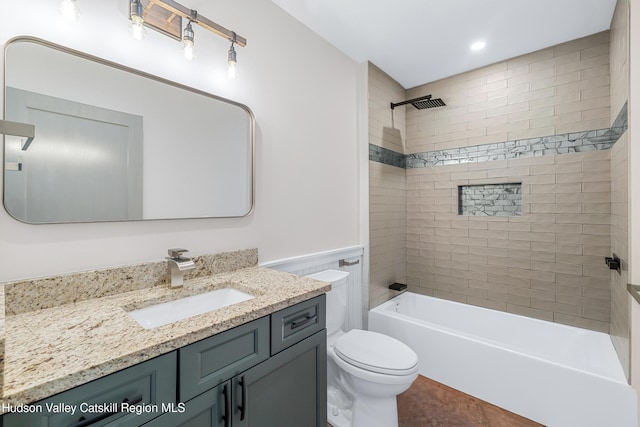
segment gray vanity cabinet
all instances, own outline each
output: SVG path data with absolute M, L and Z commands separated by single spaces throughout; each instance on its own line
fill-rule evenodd
M 0 427 L 88 427 L 140 427 L 309 427 L 326 427 L 326 363 L 325 294 L 317 297 L 186 346 L 170 353 L 155 358 L 35 403 L 42 409 L 34 414 L 9 413 L 0 418 Z M 70 414 L 51 411 L 49 403 L 79 405 L 115 402 L 115 414 L 108 408 L 98 413 Z M 149 411 L 138 415 L 122 411 L 122 401 L 145 406 Z
M 144 427 L 321 427 L 327 426 L 326 417 L 326 332 L 321 331 L 212 389 L 186 402 L 182 413 L 167 413 L 149 422 Z
M 164 414 L 144 426 L 151 427 L 326 427 L 326 357 L 325 296 L 322 295 L 241 326 L 187 346 L 179 350 L 179 401 L 184 402 L 184 412 Z

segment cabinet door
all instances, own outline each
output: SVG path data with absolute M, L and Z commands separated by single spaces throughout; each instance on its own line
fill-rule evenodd
M 326 331 L 323 330 L 277 354 L 264 362 L 233 378 L 234 396 L 234 427 L 314 427 L 326 427 Z
M 174 412 L 166 413 L 143 426 L 146 427 L 230 427 L 232 421 L 225 419 L 231 411 L 231 381 L 227 381 L 185 403 L 181 403 L 177 405 Z

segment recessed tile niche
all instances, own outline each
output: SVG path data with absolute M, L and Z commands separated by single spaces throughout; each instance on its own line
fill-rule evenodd
M 468 185 L 458 186 L 458 214 L 469 216 L 518 216 L 522 215 L 522 200 L 521 183 L 504 183 L 500 184 Z

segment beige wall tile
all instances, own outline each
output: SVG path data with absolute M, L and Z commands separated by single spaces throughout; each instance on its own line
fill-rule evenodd
M 530 247 L 532 251 L 547 252 L 566 253 L 579 255 L 583 255 L 583 249 L 582 245 L 560 244 L 544 242 L 533 242 Z
M 565 313 L 554 313 L 554 321 L 560 323 L 583 328 L 590 329 L 597 331 L 608 333 L 609 329 L 609 322 L 606 322 L 589 319 L 580 316 L 564 314 Z
M 407 175 L 402 169 L 369 161 L 370 189 L 370 261 L 369 306 L 373 307 L 394 296 L 389 290 L 387 284 L 395 282 L 406 282 L 407 218 L 406 192 L 407 188 Z M 388 105 L 395 100 L 404 98 L 404 89 L 374 65 L 370 63 L 369 72 L 370 80 L 369 91 L 369 122 L 370 142 L 404 154 L 404 140 L 405 116 L 403 107 L 394 110 L 392 123 Z
M 565 203 L 588 202 L 609 202 L 611 195 L 610 193 L 600 192 L 583 192 L 583 193 L 564 194 L 560 197 L 557 198 L 557 203 Z M 584 183 L 582 186 L 584 191 Z
M 549 320 L 601 330 L 607 325 L 606 317 L 612 314 L 607 270 L 601 259 L 608 249 L 614 233 L 623 234 L 625 194 L 617 192 L 612 205 L 612 173 L 614 160 L 607 151 L 599 151 L 405 170 L 405 178 L 372 166 L 370 197 L 371 246 L 372 280 L 371 303 L 379 303 L 392 295 L 381 285 L 393 274 L 404 274 L 412 291 Z M 453 148 L 604 128 L 610 125 L 614 105 L 623 105 L 611 95 L 614 78 L 610 70 L 610 34 L 603 32 L 402 92 L 383 72 L 372 67 L 373 81 L 370 85 L 370 140 L 411 153 Z M 458 185 L 522 182 L 522 215 L 515 217 L 463 217 L 458 214 Z M 389 123 L 388 101 L 420 96 L 435 92 L 448 103 L 447 107 L 431 110 L 403 109 L 394 126 Z M 398 256 L 405 244 L 404 266 Z M 616 178 L 619 186 L 626 175 Z
M 488 230 L 501 230 L 518 231 L 522 231 L 526 232 L 531 231 L 531 224 L 522 222 L 502 221 L 504 222 L 488 222 Z M 513 217 L 509 219 L 514 219 Z
M 507 312 L 548 321 L 554 322 L 553 313 L 545 310 L 541 310 L 512 304 L 507 304 Z
M 556 76 L 553 72 L 549 72 L 550 76 L 546 76 L 543 78 L 534 78 L 533 74 L 531 77 L 532 79 L 530 85 L 532 90 L 536 90 L 545 88 L 550 87 L 558 87 L 566 84 L 580 81 L 582 79 L 582 75 L 581 71 L 576 71 L 572 73 L 568 73 Z
M 414 88 L 407 92 L 410 97 L 437 91 L 445 99 L 453 99 L 452 106 L 433 111 L 429 116 L 433 118 L 429 125 L 437 129 L 440 137 L 428 140 L 408 138 L 408 152 L 417 152 L 429 144 L 439 144 L 440 149 L 483 143 L 478 141 L 491 135 L 507 133 L 509 138 L 520 138 L 549 135 L 557 132 L 557 127 L 580 130 L 580 122 L 606 118 L 606 110 L 609 106 L 608 42 L 603 33 L 564 44 L 557 52 L 563 53 L 554 56 L 554 47 L 463 74 Z M 406 128 L 411 129 L 415 120 L 424 123 L 425 112 L 408 110 Z M 464 133 L 471 130 L 485 129 L 485 133 Z M 592 44 L 588 48 L 580 49 L 581 44 Z
M 556 132 L 560 134 L 567 133 L 585 131 L 608 128 L 609 126 L 608 120 L 605 118 L 599 118 L 601 119 L 584 120 L 575 123 L 559 124 L 556 127 Z
M 628 216 L 629 197 L 628 192 L 629 167 L 628 156 L 629 151 L 627 134 L 624 134 L 618 141 L 611 150 L 611 186 L 612 190 L 611 197 L 611 251 L 619 255 L 625 263 L 629 261 L 629 252 L 628 248 L 629 236 L 628 224 L 630 220 Z M 611 101 L 610 122 L 613 123 L 623 105 L 629 100 L 629 51 L 629 3 L 621 1 L 617 3 L 611 25 L 610 75 L 611 79 Z M 630 372 L 630 318 L 628 296 L 625 291 L 625 283 L 629 282 L 628 269 L 622 269 L 622 274 L 611 273 L 610 288 L 611 303 L 610 308 L 610 333 L 620 361 L 628 379 Z M 594 233 L 603 230 L 593 230 Z

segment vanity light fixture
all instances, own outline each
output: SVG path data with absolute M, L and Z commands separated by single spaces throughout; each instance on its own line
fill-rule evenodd
M 145 22 L 144 17 L 143 8 L 140 0 L 130 0 L 130 17 L 131 21 L 130 28 L 130 32 L 132 36 L 135 40 L 143 40 L 146 36 L 146 31 L 144 27 Z
M 230 41 L 231 45 L 227 57 L 229 78 L 235 78 L 237 71 L 237 55 L 235 49 L 235 44 L 242 47 L 246 46 L 247 40 L 237 34 L 199 14 L 196 10 L 189 9 L 173 0 L 128 0 L 130 4 L 130 12 L 129 17 L 132 22 L 132 35 L 139 40 L 145 36 L 140 30 L 149 27 L 163 34 L 182 42 L 183 53 L 187 59 L 192 59 L 194 55 L 194 33 L 192 24 L 196 24 Z M 182 25 L 182 18 L 189 20 L 183 31 Z M 138 37 L 139 33 L 143 36 Z
M 77 21 L 80 19 L 81 13 L 79 8 L 75 0 L 60 0 L 58 4 L 58 13 L 65 19 L 69 21 Z
M 194 36 L 194 32 L 192 26 L 192 22 L 190 19 L 184 30 L 183 35 L 183 45 L 182 50 L 184 55 L 187 60 L 193 60 L 195 56 Z

